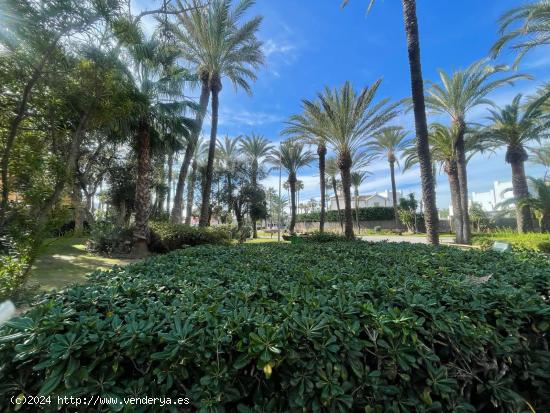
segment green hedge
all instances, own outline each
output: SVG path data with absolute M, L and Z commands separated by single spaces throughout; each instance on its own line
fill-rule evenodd
M 203 228 L 190 226 L 181 224 L 174 224 L 164 221 L 150 222 L 151 235 L 150 250 L 159 253 L 164 253 L 182 248 L 186 246 L 194 246 L 208 244 L 228 245 L 234 235 L 234 228 L 230 226 L 215 226 Z
M 359 208 L 359 221 L 377 221 L 394 220 L 394 211 L 392 207 L 369 207 L 365 208 Z M 320 212 L 313 212 L 311 213 L 297 215 L 297 222 L 320 222 Z M 338 211 L 326 211 L 326 222 L 339 222 Z M 353 210 L 353 217 L 355 221 L 355 210 Z M 344 212 L 342 208 L 341 212 L 342 218 Z
M 92 274 L 89 283 L 49 296 L 0 330 L 0 410 L 11 410 L 10 397 L 19 395 L 88 396 L 94 395 L 187 397 L 193 402 L 192 411 L 213 412 L 361 411 L 368 412 L 452 412 L 499 411 L 505 412 L 550 411 L 550 354 L 548 350 L 550 257 L 533 254 L 505 254 L 408 244 L 339 242 L 294 245 L 252 244 L 231 247 L 205 246 L 185 249 L 125 267 Z

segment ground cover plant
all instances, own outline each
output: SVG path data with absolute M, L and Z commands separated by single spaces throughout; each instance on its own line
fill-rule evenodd
M 369 243 L 353 242 L 219 246 L 206 245 L 177 251 L 111 271 L 92 273 L 90 283 L 47 296 L 23 317 L 11 321 L 0 330 L 0 406 L 9 406 L 9 398 L 20 394 L 61 395 L 101 394 L 116 397 L 135 395 L 186 395 L 200 411 L 364 411 L 371 412 L 444 411 L 547 411 L 550 407 L 550 354 L 548 350 L 550 258 L 534 253 L 510 254 L 408 244 Z
M 550 234 L 546 233 L 518 233 L 514 231 L 501 230 L 500 231 L 476 234 L 473 235 L 473 242 L 475 245 L 479 245 L 483 248 L 490 248 L 495 241 L 504 241 L 512 245 L 513 248 L 550 253 Z

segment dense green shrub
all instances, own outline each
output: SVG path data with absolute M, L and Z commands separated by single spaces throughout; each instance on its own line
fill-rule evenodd
M 407 244 L 344 242 L 337 243 L 290 245 L 257 244 L 189 248 L 125 267 L 92 274 L 90 283 L 48 296 L 21 318 L 15 319 L 0 330 L 0 407 L 10 409 L 9 398 L 18 394 L 71 395 L 154 396 L 189 397 L 198 411 L 276 412 L 281 411 L 454 412 L 497 411 L 528 412 L 531 405 L 537 412 L 550 411 L 550 354 L 548 350 L 550 257 L 533 254 L 508 254 Z
M 306 236 L 300 237 L 304 242 L 324 243 L 329 242 L 344 241 L 348 241 L 344 235 L 328 232 L 312 232 Z
M 527 250 L 543 252 L 549 252 L 547 246 L 550 241 L 550 234 L 546 233 L 526 233 L 520 234 L 515 231 L 499 230 L 501 231 L 478 234 L 474 234 L 472 237 L 473 243 L 480 246 L 485 249 L 490 248 L 496 240 L 510 243 L 515 250 Z
M 150 248 L 153 252 L 164 253 L 188 246 L 193 246 L 207 244 L 221 244 L 219 245 L 229 244 L 234 234 L 232 227 L 224 225 L 204 228 L 196 227 L 180 224 L 174 224 L 164 221 L 159 221 L 150 223 L 151 231 L 151 243 Z
M 394 220 L 394 211 L 392 207 L 369 207 L 365 208 L 359 208 L 359 221 L 377 221 Z M 297 214 L 297 222 L 320 222 L 320 212 L 312 212 L 305 214 Z M 332 210 L 326 212 L 326 222 L 339 222 L 338 211 Z M 343 218 L 343 211 L 340 212 Z M 355 210 L 354 212 L 354 220 L 355 218 Z
M 121 255 L 130 253 L 134 245 L 133 228 L 121 228 L 109 221 L 99 221 L 92 225 L 89 238 L 87 244 L 87 251 L 95 253 L 109 255 Z

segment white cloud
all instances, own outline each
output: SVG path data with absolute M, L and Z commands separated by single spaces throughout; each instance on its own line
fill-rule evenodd
M 232 109 L 225 107 L 220 108 L 219 124 L 224 126 L 233 125 L 239 125 L 256 126 L 281 122 L 284 120 L 284 117 L 278 114 L 262 112 L 261 111 L 253 112 L 243 109 Z

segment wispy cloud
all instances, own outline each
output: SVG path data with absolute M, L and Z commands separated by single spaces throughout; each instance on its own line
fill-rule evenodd
M 285 118 L 282 116 L 277 114 L 258 111 L 251 111 L 243 109 L 236 109 L 222 108 L 220 111 L 219 124 L 226 126 L 238 125 L 257 126 L 282 122 Z

